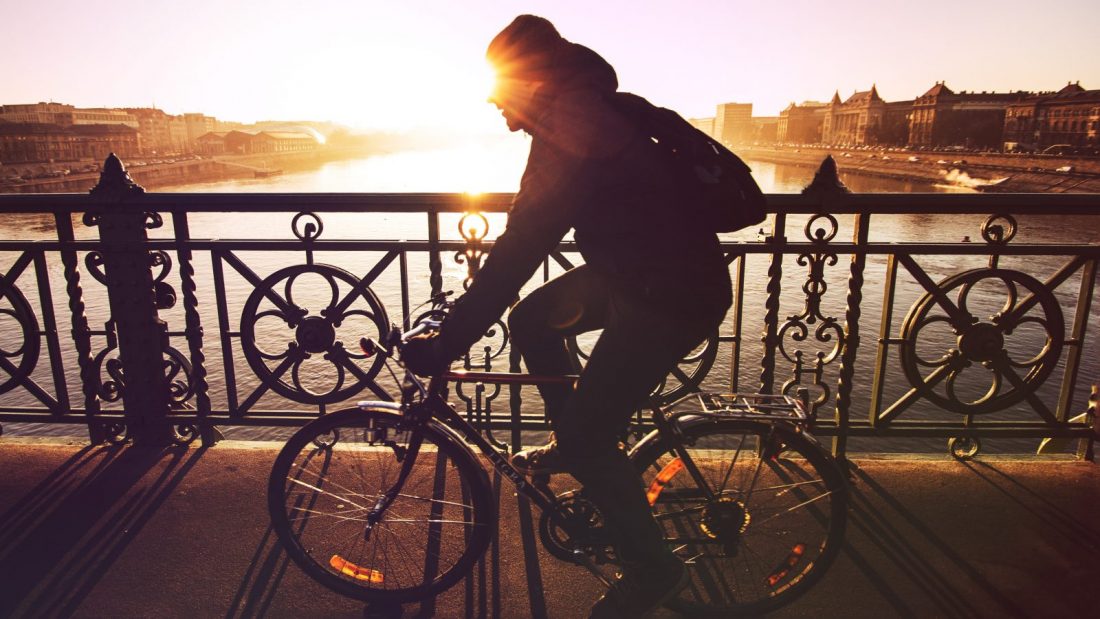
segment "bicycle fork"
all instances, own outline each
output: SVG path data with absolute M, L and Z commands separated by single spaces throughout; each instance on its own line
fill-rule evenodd
M 379 496 L 375 504 L 366 516 L 366 526 L 363 533 L 364 541 L 369 541 L 374 527 L 382 518 L 386 510 L 398 496 L 414 465 L 423 441 L 422 433 L 414 430 L 405 451 L 402 461 L 402 465 L 397 478 L 391 487 L 385 492 Z

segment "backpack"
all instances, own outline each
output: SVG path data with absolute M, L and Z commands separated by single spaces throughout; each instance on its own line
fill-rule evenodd
M 656 106 L 645 99 L 634 94 L 618 92 L 611 95 L 611 104 L 659 148 L 678 178 L 687 202 L 699 211 L 698 215 L 713 232 L 731 232 L 763 221 L 766 215 L 766 198 L 751 175 L 751 170 L 740 158 L 720 143 L 693 126 L 674 111 Z

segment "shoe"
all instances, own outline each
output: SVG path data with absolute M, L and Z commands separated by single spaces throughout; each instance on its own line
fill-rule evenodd
M 590 610 L 589 619 L 635 619 L 642 617 L 666 603 L 688 585 L 690 578 L 686 565 L 679 559 L 674 556 L 670 556 L 658 565 L 637 565 L 631 568 L 628 563 L 623 565 L 623 572 L 604 596 L 595 603 Z
M 512 456 L 511 463 L 519 471 L 528 475 L 545 475 L 566 472 L 563 462 L 563 458 L 558 449 L 556 441 L 552 440 L 549 444 L 522 450 Z

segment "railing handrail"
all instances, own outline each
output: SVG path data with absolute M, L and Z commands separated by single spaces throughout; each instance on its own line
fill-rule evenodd
M 145 210 L 201 212 L 264 212 L 299 211 L 305 208 L 325 212 L 434 213 L 461 213 L 474 207 L 483 212 L 508 212 L 514 193 L 467 194 L 456 193 L 145 193 L 138 200 L 106 201 L 96 196 L 72 193 L 44 194 L 0 194 L 0 213 L 28 213 L 83 212 L 98 205 L 109 204 L 125 208 L 127 204 Z M 1100 214 L 1100 195 L 1090 194 L 950 193 L 857 193 L 814 195 L 769 193 L 767 210 L 772 213 L 795 214 L 906 214 L 915 210 L 964 214 L 987 214 L 993 212 L 1010 212 L 1014 214 L 1085 215 Z

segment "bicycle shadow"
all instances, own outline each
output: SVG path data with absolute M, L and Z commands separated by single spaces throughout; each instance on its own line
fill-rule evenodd
M 178 447 L 155 449 L 112 446 L 88 446 L 72 455 L 0 516 L 0 615 L 71 616 L 145 526 L 206 450 Z M 143 480 L 150 472 L 156 474 L 152 480 Z

